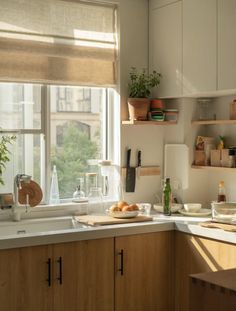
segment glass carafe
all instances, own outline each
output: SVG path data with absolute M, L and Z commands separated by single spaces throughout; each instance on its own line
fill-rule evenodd
M 102 191 L 100 187 L 91 187 L 88 195 L 89 209 L 89 214 L 92 213 L 104 214 L 104 205 Z

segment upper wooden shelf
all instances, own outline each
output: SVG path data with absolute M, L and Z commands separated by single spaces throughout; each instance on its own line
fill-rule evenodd
M 130 120 L 126 120 L 121 122 L 123 123 L 121 124 L 126 125 L 172 125 L 177 124 L 177 121 L 147 121 L 149 120 L 145 121 Z
M 220 167 L 210 166 L 206 166 L 192 165 L 191 167 L 194 169 L 200 169 L 211 170 L 215 170 L 230 171 L 235 172 L 236 170 L 236 168 Z
M 210 125 L 225 124 L 236 124 L 236 120 L 204 120 L 200 121 L 199 119 L 199 121 L 195 120 L 197 121 L 192 121 L 192 125 Z

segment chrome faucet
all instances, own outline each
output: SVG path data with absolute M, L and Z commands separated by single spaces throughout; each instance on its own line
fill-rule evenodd
M 20 221 L 21 215 L 22 212 L 26 212 L 28 211 L 29 203 L 29 195 L 26 195 L 26 203 L 25 205 L 21 205 L 19 202 L 19 191 L 22 187 L 21 184 L 22 182 L 26 183 L 30 183 L 31 179 L 31 176 L 24 174 L 17 174 L 14 179 L 14 203 L 12 207 L 13 216 L 13 220 L 16 221 Z

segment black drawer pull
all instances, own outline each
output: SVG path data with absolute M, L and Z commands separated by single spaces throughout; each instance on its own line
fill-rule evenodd
M 56 279 L 59 280 L 59 283 L 62 284 L 62 257 L 59 257 L 57 261 L 57 262 L 59 265 L 59 277 Z
M 46 262 L 48 266 L 48 277 L 46 281 L 48 282 L 48 287 L 51 287 L 51 258 L 48 258 L 47 262 Z
M 117 254 L 120 255 L 120 268 L 117 270 L 120 271 L 120 273 L 123 277 L 124 271 L 124 251 L 122 248 L 121 251 Z

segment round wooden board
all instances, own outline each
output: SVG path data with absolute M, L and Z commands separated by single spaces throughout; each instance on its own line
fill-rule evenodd
M 21 187 L 23 188 L 19 189 L 19 195 L 18 200 L 20 204 L 26 204 L 27 202 L 27 194 L 29 197 L 29 204 L 32 208 L 33 207 L 37 205 L 41 202 L 43 195 L 41 188 L 37 183 L 31 180 L 30 183 L 21 182 Z

